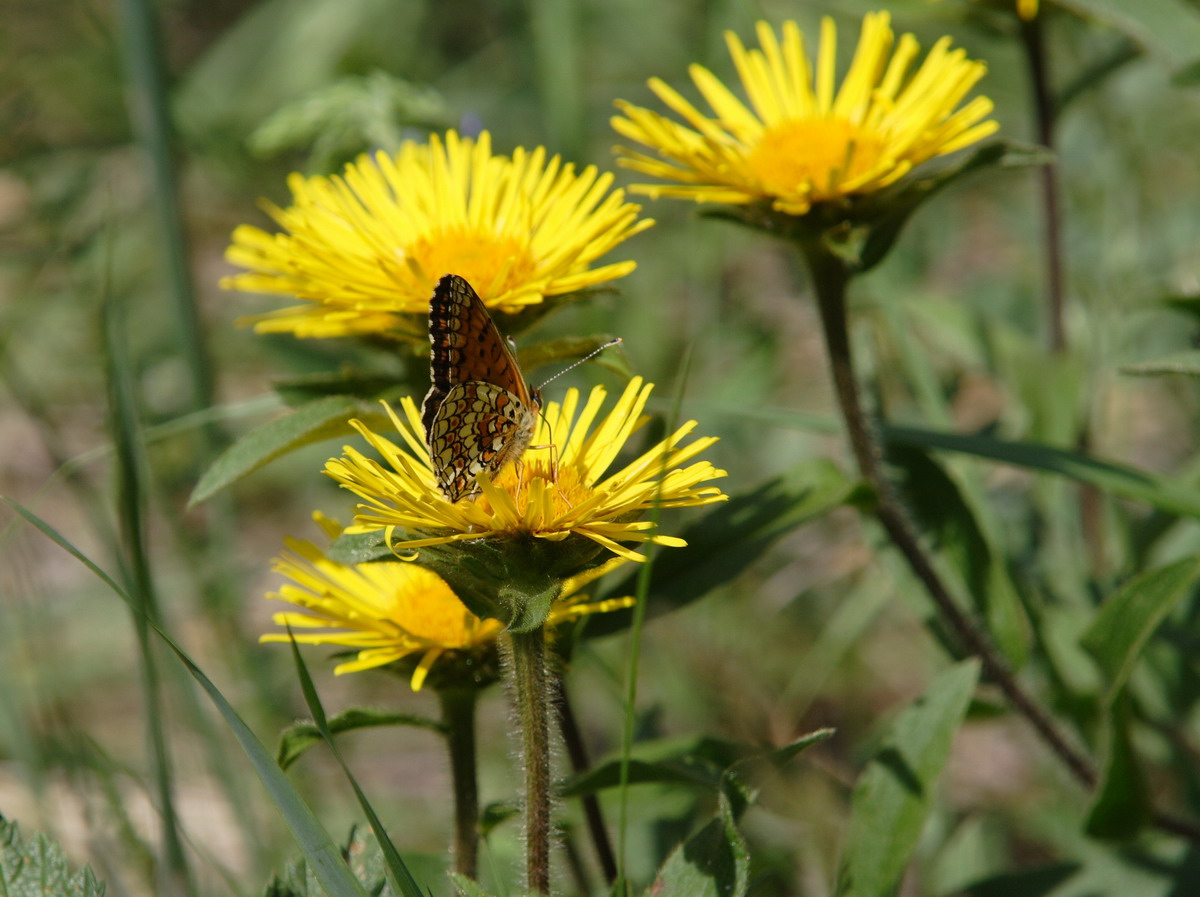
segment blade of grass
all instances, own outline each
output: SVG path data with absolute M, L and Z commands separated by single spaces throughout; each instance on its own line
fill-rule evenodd
M 133 391 L 131 364 L 124 339 L 123 319 L 116 301 L 110 299 L 104 306 L 104 325 L 110 422 L 115 449 L 117 480 L 117 511 L 122 540 L 122 563 L 129 592 L 136 603 L 133 615 L 138 645 L 147 727 L 159 811 L 161 818 L 166 880 L 159 884 L 170 893 L 195 894 L 182 841 L 173 795 L 172 766 L 165 733 L 161 682 L 148 625 L 162 621 L 145 544 L 144 460 L 140 451 L 136 402 Z
M 166 264 L 178 346 L 190 374 L 190 394 L 186 410 L 198 410 L 212 405 L 213 379 L 208 353 L 202 339 L 203 330 L 197 308 L 189 265 L 186 239 L 178 196 L 176 171 L 171 149 L 172 136 L 162 54 L 154 8 L 148 0 L 119 0 L 118 9 L 131 109 L 132 122 L 150 164 L 155 215 L 161 240 L 160 253 Z M 215 432 L 208 429 L 209 447 L 215 443 Z
M 148 621 L 148 629 L 157 634 L 209 696 L 239 742 L 314 871 L 328 897 L 367 897 L 366 891 L 350 872 L 338 846 L 323 828 L 310 808 L 305 804 L 266 748 L 215 685 L 172 638 L 152 621 Z M 114 578 L 81 552 L 55 529 L 31 511 L 6 496 L 4 501 L 22 517 L 86 567 L 103 582 L 136 613 L 140 612 L 139 604 Z
M 320 700 L 296 642 L 293 638 L 290 643 L 297 673 L 305 699 L 314 722 L 323 739 L 330 749 L 354 791 L 363 810 L 368 819 L 383 854 L 390 884 L 393 890 L 408 897 L 424 897 L 419 886 L 403 861 L 374 810 L 345 761 L 331 732 Z

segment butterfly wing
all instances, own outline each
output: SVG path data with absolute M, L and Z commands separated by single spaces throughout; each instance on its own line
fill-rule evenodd
M 434 416 L 453 385 L 471 381 L 481 381 L 502 387 L 527 405 L 532 405 L 529 391 L 512 351 L 496 327 L 483 303 L 468 282 L 459 275 L 450 274 L 440 278 L 431 301 L 429 327 L 431 346 L 431 388 L 424 401 L 422 419 L 427 436 Z
M 536 414 L 516 396 L 501 387 L 481 381 L 470 381 L 451 386 L 432 418 L 427 436 L 435 478 L 446 497 L 452 502 L 477 491 L 475 479 L 480 472 L 495 473 L 508 460 L 518 458 L 528 444 L 536 421 Z
M 423 402 L 422 421 L 436 480 L 450 502 L 476 491 L 475 478 L 479 472 L 495 473 L 507 460 L 517 460 L 528 444 L 534 429 L 539 402 L 530 392 L 511 349 L 498 330 L 481 300 L 467 281 L 458 275 L 445 275 L 438 283 L 430 306 L 431 387 Z

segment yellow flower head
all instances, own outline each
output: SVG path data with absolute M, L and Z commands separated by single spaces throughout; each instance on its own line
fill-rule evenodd
M 593 428 L 606 397 L 604 387 L 595 387 L 581 409 L 579 391 L 569 389 L 562 403 L 550 402 L 541 414 L 534 435 L 519 464 L 505 465 L 493 482 L 484 474 L 479 475 L 480 495 L 450 503 L 436 483 L 422 434 L 421 415 L 412 399 L 403 399 L 400 414 L 388 409 L 404 447 L 353 422 L 385 462 L 380 463 L 347 446 L 343 458 L 327 461 L 326 473 L 362 499 L 351 532 L 384 531 L 389 544 L 398 551 L 457 542 L 510 537 L 560 542 L 576 534 L 623 558 L 639 561 L 645 558 L 621 542 L 650 542 L 670 546 L 684 545 L 683 540 L 653 532 L 653 522 L 637 519 L 647 508 L 703 505 L 727 499 L 718 487 L 703 484 L 727 474 L 709 462 L 692 460 L 717 440 L 710 436 L 683 443 L 696 424 L 693 420 L 616 472 L 608 471 L 632 433 L 646 420 L 641 416 L 652 387 L 635 377 L 609 413 Z
M 993 108 L 990 100 L 980 96 L 958 106 L 985 71 L 984 63 L 968 60 L 963 50 L 951 50 L 949 37 L 940 39 L 914 73 L 909 71 L 920 50 L 913 35 L 904 34 L 893 52 L 894 36 L 886 11 L 865 16 L 856 53 L 839 88 L 835 86 L 836 32 L 832 19 L 823 19 L 814 73 L 795 22 L 784 23 L 781 43 L 768 23 L 758 22 L 757 33 L 761 49 L 747 50 L 735 34 L 725 34 L 733 61 L 752 109 L 747 107 L 707 69 L 693 64 L 689 73 L 714 115 L 707 117 L 662 80 L 651 79 L 650 89 L 687 124 L 620 100 L 612 125 L 622 136 L 655 150 L 661 159 L 618 146 L 623 166 L 679 185 L 638 185 L 631 189 L 652 197 L 669 196 L 736 205 L 769 200 L 776 211 L 801 216 L 815 203 L 876 191 L 894 182 L 921 163 L 970 145 L 997 130 L 996 122 L 984 120 Z
M 436 660 L 473 657 L 475 669 L 495 669 L 494 659 L 489 660 L 503 627 L 499 620 L 481 620 L 465 608 L 448 585 L 433 572 L 413 564 L 396 561 L 348 565 L 333 560 L 311 542 L 287 538 L 285 551 L 275 561 L 272 568 L 289 580 L 267 598 L 286 601 L 305 610 L 277 612 L 272 619 L 278 626 L 290 626 L 296 643 L 334 645 L 357 650 L 357 656 L 336 666 L 335 675 L 379 667 L 409 658 L 415 661 L 410 683 L 414 691 L 420 690 Z M 547 622 L 551 627 L 586 615 L 631 606 L 632 597 L 591 602 L 578 589 L 625 562 L 615 559 L 565 584 L 562 596 L 553 606 Z M 261 635 L 261 642 L 289 642 L 286 632 Z M 321 520 L 332 537 L 341 532 L 337 525 Z
M 249 319 L 259 332 L 290 332 L 299 337 L 332 337 L 397 331 L 412 334 L 424 332 L 402 316 L 427 313 L 435 283 L 451 270 L 469 279 L 489 309 L 513 313 L 546 300 L 626 275 L 636 267 L 632 260 L 591 268 L 593 262 L 632 235 L 652 225 L 651 219 L 638 220 L 639 206 L 625 201 L 622 190 L 610 191 L 613 176 L 590 166 L 580 173 L 540 147 L 530 152 L 518 147 L 511 158 L 492 154 L 490 136 L 484 131 L 476 141 L 450 132 L 425 144 L 406 142 L 395 156 L 382 152 L 349 164 L 341 176 L 307 178 L 297 173 L 288 178 L 295 204 L 284 210 L 269 204 L 266 209 L 284 231 L 274 235 L 247 224 L 236 228 L 226 258 L 247 271 L 222 280 L 222 287 L 298 297 L 305 304 Z

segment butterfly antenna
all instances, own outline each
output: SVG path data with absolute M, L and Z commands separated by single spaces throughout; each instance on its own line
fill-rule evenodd
M 583 364 L 606 349 L 623 342 L 622 338 L 615 337 L 591 351 L 586 355 L 551 376 L 537 387 L 538 392 L 551 382 Z

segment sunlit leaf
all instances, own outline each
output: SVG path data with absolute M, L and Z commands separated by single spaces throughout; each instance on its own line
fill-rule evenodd
M 248 432 L 225 450 L 201 477 L 189 500 L 189 505 L 195 505 L 236 481 L 289 452 L 324 440 L 355 433 L 349 422 L 353 418 L 358 418 L 371 427 L 385 432 L 391 427 L 390 421 L 378 405 L 369 406 L 347 396 L 331 396 L 310 403 L 285 416 L 270 421 Z

